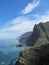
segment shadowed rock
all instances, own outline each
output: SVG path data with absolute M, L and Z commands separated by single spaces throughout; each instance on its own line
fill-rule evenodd
M 37 47 L 29 47 L 25 49 L 25 50 L 20 53 L 20 57 L 18 62 L 16 62 L 16 65 L 49 65 L 49 44 L 44 44 L 46 45 L 42 45 Z

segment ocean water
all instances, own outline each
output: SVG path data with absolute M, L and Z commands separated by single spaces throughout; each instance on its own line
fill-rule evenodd
M 18 47 L 14 44 L 14 43 L 13 41 L 13 45 L 11 41 L 11 45 L 4 45 L 3 42 L 1 43 L 0 44 L 0 65 L 8 65 L 13 61 L 16 59 L 16 62 L 18 60 L 20 51 L 24 49 L 25 47 L 26 49 L 26 46 Z M 4 43 L 5 43 L 6 42 L 4 42 Z

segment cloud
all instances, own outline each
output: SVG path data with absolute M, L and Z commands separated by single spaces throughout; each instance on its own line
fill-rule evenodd
M 15 38 L 26 32 L 25 32 L 32 31 L 33 28 L 33 24 L 31 20 L 27 19 L 27 17 L 23 17 L 23 16 L 18 17 L 16 19 L 13 19 L 13 20 L 12 19 L 10 24 L 8 23 L 8 26 L 5 27 L 6 28 L 0 29 L 0 38 L 3 38 L 3 39 L 10 39 L 10 38 Z M 9 25 L 12 25 L 12 26 L 9 26 Z M 21 24 L 20 21 L 21 21 Z M 19 20 L 18 20 L 19 19 Z M 15 20 L 16 20 L 16 21 Z M 9 22 L 10 22 L 10 21 Z
M 27 3 L 29 4 L 21 11 L 21 14 L 27 14 L 31 12 L 33 9 L 34 11 L 34 7 L 35 8 L 39 5 L 40 1 L 41 0 L 38 0 L 36 3 L 36 0 L 35 0 L 31 3 Z
M 38 23 L 41 22 L 45 22 L 49 21 L 49 11 L 47 11 L 47 13 L 46 11 L 44 15 L 38 15 L 37 19 Z
M 10 21 L 6 24 L 4 28 L 0 29 L 0 39 L 10 39 L 15 38 L 26 32 L 31 31 L 33 31 L 34 24 L 36 24 L 40 22 L 44 22 L 49 21 L 49 10 L 47 13 L 46 11 L 44 15 L 35 14 L 30 16 L 20 16 Z M 35 19 L 33 19 L 34 16 Z M 32 18 L 32 19 L 31 20 L 31 18 Z
M 49 21 L 49 11 L 48 11 L 45 13 L 46 14 L 41 17 L 41 21 L 44 22 Z

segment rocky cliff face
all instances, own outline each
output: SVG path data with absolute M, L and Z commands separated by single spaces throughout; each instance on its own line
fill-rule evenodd
M 40 45 L 46 43 L 48 43 L 49 41 L 49 22 L 45 22 L 47 23 L 43 23 L 35 24 L 35 25 L 33 29 L 33 32 L 30 32 L 24 33 L 22 36 L 21 35 L 19 40 L 20 42 L 25 44 L 25 43 L 30 46 L 36 45 Z
M 18 63 L 17 61 L 15 65 L 49 65 L 49 22 L 45 23 L 40 23 L 34 26 L 34 28 L 32 34 L 29 38 L 29 40 L 27 40 L 28 44 L 29 45 L 31 46 L 27 48 L 20 53 L 20 57 L 18 61 Z
M 47 45 L 42 45 L 38 47 L 30 47 L 26 49 L 20 53 L 20 57 L 19 62 L 16 63 L 16 65 L 49 65 L 49 44 L 45 44 Z
M 49 42 L 49 22 L 45 22 L 47 23 L 40 23 L 34 26 L 34 28 L 32 34 L 27 42 L 29 46 L 30 44 L 31 46 L 34 45 L 38 46 L 39 45 L 44 44 Z

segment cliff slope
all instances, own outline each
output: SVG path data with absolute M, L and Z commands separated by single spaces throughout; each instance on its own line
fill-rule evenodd
M 47 43 L 49 42 L 49 22 L 45 22 L 47 23 L 40 23 L 36 25 L 37 24 L 35 24 L 32 34 L 29 38 L 27 42 L 29 46 L 30 44 L 31 46 L 34 45 L 36 46 Z
M 16 65 L 49 65 L 49 22 L 45 22 L 47 23 L 40 23 L 34 26 L 34 27 L 33 31 L 31 35 L 27 41 L 27 42 L 29 46 L 29 47 L 24 50 L 20 53 L 20 57 L 18 62 L 16 62 Z
M 21 52 L 20 55 L 19 62 L 16 63 L 16 65 L 49 65 L 49 44 L 45 44 L 47 45 L 43 45 L 36 47 L 30 47 Z

